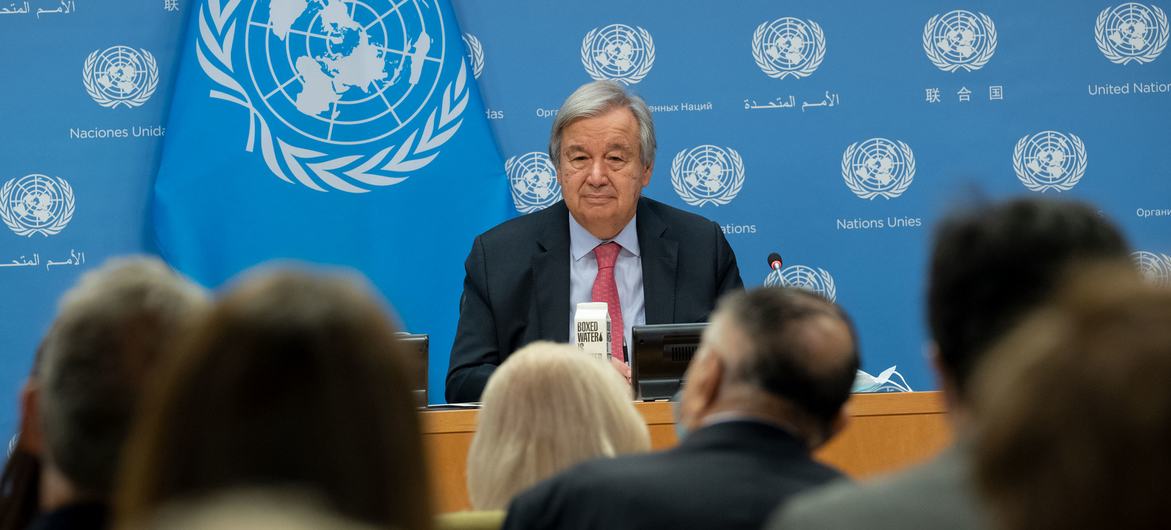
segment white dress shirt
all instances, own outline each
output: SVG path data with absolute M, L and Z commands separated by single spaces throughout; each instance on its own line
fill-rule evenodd
M 645 302 L 640 252 L 636 228 L 636 216 L 611 240 L 598 239 L 575 220 L 569 213 L 570 252 L 570 328 L 569 337 L 574 337 L 573 316 L 578 303 L 591 301 L 592 288 L 598 271 L 597 260 L 593 250 L 597 246 L 612 240 L 622 246 L 615 263 L 614 274 L 619 296 L 624 325 L 623 338 L 627 347 L 626 359 L 629 364 L 632 326 L 645 324 Z

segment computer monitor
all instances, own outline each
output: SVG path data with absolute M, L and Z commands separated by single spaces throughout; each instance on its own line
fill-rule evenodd
M 701 336 L 708 323 L 681 323 L 632 326 L 633 355 L 631 359 L 631 377 L 637 399 L 647 401 L 671 398 L 680 389 L 685 371 L 698 348 Z
M 426 407 L 428 403 L 428 368 L 429 346 L 429 335 L 425 334 L 397 333 L 396 337 L 403 345 L 408 355 L 408 379 L 418 407 Z

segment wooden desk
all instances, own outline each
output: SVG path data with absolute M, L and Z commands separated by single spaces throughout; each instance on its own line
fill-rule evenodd
M 942 397 L 936 392 L 857 394 L 846 404 L 850 421 L 845 430 L 816 453 L 817 458 L 838 468 L 857 479 L 901 468 L 928 458 L 951 441 L 951 431 L 946 419 Z M 421 428 L 437 508 L 441 513 L 470 509 L 466 489 L 466 457 L 475 429 L 477 410 L 422 411 Z M 648 423 L 653 448 L 660 449 L 671 447 L 677 443 L 670 403 L 656 402 L 652 403 L 637 403 L 636 407 Z

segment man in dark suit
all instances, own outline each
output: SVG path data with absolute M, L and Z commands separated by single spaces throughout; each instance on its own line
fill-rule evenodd
M 477 401 L 490 375 L 513 351 L 534 340 L 569 341 L 572 313 L 578 302 L 607 301 L 614 332 L 612 351 L 614 367 L 629 379 L 629 370 L 623 344 L 629 343 L 631 325 L 706 321 L 720 294 L 743 287 L 735 257 L 718 224 L 640 196 L 653 171 L 656 144 L 650 111 L 644 102 L 614 82 L 600 81 L 581 86 L 564 102 L 553 124 L 549 153 L 556 166 L 564 199 L 542 211 L 510 220 L 477 237 L 465 265 L 466 272 L 459 321 L 448 373 L 446 396 L 449 402 Z
M 841 410 L 859 364 L 854 333 L 841 309 L 812 293 L 790 288 L 773 287 L 732 294 L 723 299 L 689 368 L 680 406 L 680 425 L 691 431 L 678 447 L 661 453 L 596 460 L 574 467 L 517 496 L 508 509 L 503 529 L 759 529 L 769 513 L 789 496 L 841 477 L 838 472 L 811 459 L 811 451 L 830 438 L 842 424 Z

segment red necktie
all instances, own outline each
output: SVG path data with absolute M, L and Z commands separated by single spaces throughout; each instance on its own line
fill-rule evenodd
M 624 330 L 621 306 L 614 274 L 614 266 L 621 247 L 617 242 L 607 242 L 597 246 L 594 250 L 598 266 L 598 271 L 591 292 L 591 302 L 607 302 L 611 323 L 611 349 L 612 357 L 624 362 L 623 348 Z

